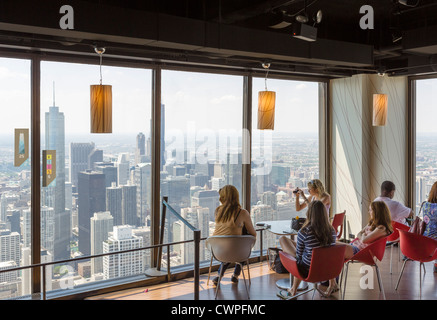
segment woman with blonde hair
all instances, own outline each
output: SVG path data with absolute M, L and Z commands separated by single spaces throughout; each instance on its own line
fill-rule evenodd
M 331 199 L 330 195 L 326 192 L 322 182 L 318 179 L 314 179 L 308 182 L 308 191 L 310 196 L 307 198 L 302 190 L 298 188 L 293 192 L 296 194 L 296 200 L 295 202 L 296 210 L 299 211 L 307 207 L 309 203 L 315 200 L 322 201 L 325 206 L 327 210 L 328 216 L 331 204 Z M 300 203 L 300 196 L 304 199 L 303 203 Z
M 326 210 L 325 204 L 319 200 L 314 200 L 308 204 L 307 218 L 304 224 L 297 234 L 297 240 L 296 242 L 285 236 L 281 236 L 279 240 L 283 251 L 291 255 L 296 258 L 297 264 L 299 271 L 303 277 L 307 277 L 310 267 L 312 255 L 312 251 L 314 248 L 334 245 L 336 244 L 336 232 L 330 223 Z M 294 296 L 301 281 L 298 277 L 294 277 L 292 288 L 288 290 L 290 296 Z M 330 279 L 327 292 L 321 293 L 329 296 L 337 287 L 335 279 Z
M 215 211 L 215 229 L 213 235 L 242 235 L 244 228 L 244 233 L 256 237 L 256 232 L 254 228 L 248 211 L 242 208 L 239 202 L 239 191 L 232 185 L 226 185 L 219 190 L 219 200 L 221 204 Z M 241 273 L 241 269 L 240 265 L 236 264 L 231 280 L 234 284 L 238 282 L 238 277 Z M 224 273 L 229 265 L 222 263 L 218 271 L 219 275 Z M 216 286 L 218 282 L 219 277 L 215 277 L 212 281 Z
M 361 250 L 365 248 L 370 244 L 375 241 L 392 233 L 393 231 L 390 212 L 385 202 L 383 201 L 374 201 L 370 204 L 369 209 L 370 220 L 366 227 L 358 233 L 356 238 L 350 244 L 346 244 L 345 258 L 349 259 Z

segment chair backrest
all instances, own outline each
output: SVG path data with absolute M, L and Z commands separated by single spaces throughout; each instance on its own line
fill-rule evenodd
M 333 226 L 336 232 L 337 238 L 338 239 L 341 237 L 343 229 L 343 225 L 345 216 L 346 210 L 344 212 L 335 214 L 332 222 L 332 226 Z M 340 226 L 340 230 L 338 229 Z
M 365 248 L 361 250 L 348 260 L 363 262 L 361 263 L 364 263 L 370 265 L 374 265 L 375 263 L 374 257 L 380 261 L 382 260 L 385 252 L 386 244 L 387 240 L 389 236 L 386 236 L 382 238 L 377 240 L 370 244 Z
M 400 229 L 398 229 L 400 236 L 400 248 L 403 254 L 409 258 L 416 261 L 424 262 L 428 262 L 437 259 L 437 240 L 424 236 L 413 233 Z
M 222 235 L 220 236 L 213 236 L 209 237 L 206 241 L 207 245 L 210 249 L 215 259 L 221 262 L 231 262 L 229 263 L 246 261 L 250 256 L 252 247 L 254 246 L 256 239 L 254 236 L 248 235 Z
M 404 230 L 408 231 L 410 227 L 396 221 L 392 221 L 393 232 L 392 234 L 388 236 L 387 240 L 388 242 L 395 241 L 399 239 L 399 233 L 398 229 Z
M 315 248 L 312 251 L 312 256 L 310 268 L 308 276 L 306 280 L 308 282 L 320 282 L 331 279 L 337 277 L 340 273 L 343 267 L 344 261 L 344 257 L 346 246 L 343 244 L 337 244 L 332 246 Z

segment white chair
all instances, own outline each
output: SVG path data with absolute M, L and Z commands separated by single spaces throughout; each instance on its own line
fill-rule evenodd
M 208 277 L 208 284 L 210 276 L 212 263 L 213 258 L 222 263 L 233 263 L 240 264 L 248 299 L 250 299 L 249 293 L 245 278 L 244 269 L 241 263 L 246 262 L 250 283 L 250 276 L 248 260 L 251 254 L 251 250 L 255 244 L 256 238 L 250 235 L 222 235 L 220 236 L 212 236 L 206 239 L 206 244 L 211 253 L 211 260 Z M 220 284 L 220 282 L 224 272 L 221 272 L 217 285 L 215 295 L 215 299 L 217 299 L 217 295 Z

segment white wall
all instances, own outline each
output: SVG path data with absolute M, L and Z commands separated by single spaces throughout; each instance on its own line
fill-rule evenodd
M 347 227 L 346 232 L 356 234 L 368 221 L 368 207 L 370 203 L 380 192 L 380 184 L 385 180 L 391 180 L 396 184 L 396 190 L 395 199 L 406 203 L 407 129 L 407 77 L 392 77 L 373 75 L 357 75 L 350 78 L 335 79 L 330 82 L 330 95 L 329 106 L 332 117 L 331 130 L 332 142 L 331 159 L 332 169 L 331 189 L 333 213 L 341 212 L 346 209 Z M 372 127 L 372 102 L 374 93 L 388 93 L 388 107 L 387 124 L 383 127 Z

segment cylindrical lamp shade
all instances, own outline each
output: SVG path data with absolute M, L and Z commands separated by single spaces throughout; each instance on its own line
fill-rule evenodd
M 273 91 L 260 91 L 258 95 L 258 122 L 257 129 L 264 130 L 268 129 L 272 130 L 274 129 L 275 111 L 275 103 L 276 93 Z
M 90 106 L 91 115 L 90 113 L 91 125 L 91 133 L 112 133 L 112 85 L 90 85 Z
M 373 126 L 385 126 L 387 118 L 387 100 L 388 98 L 386 94 L 374 94 L 373 97 Z

